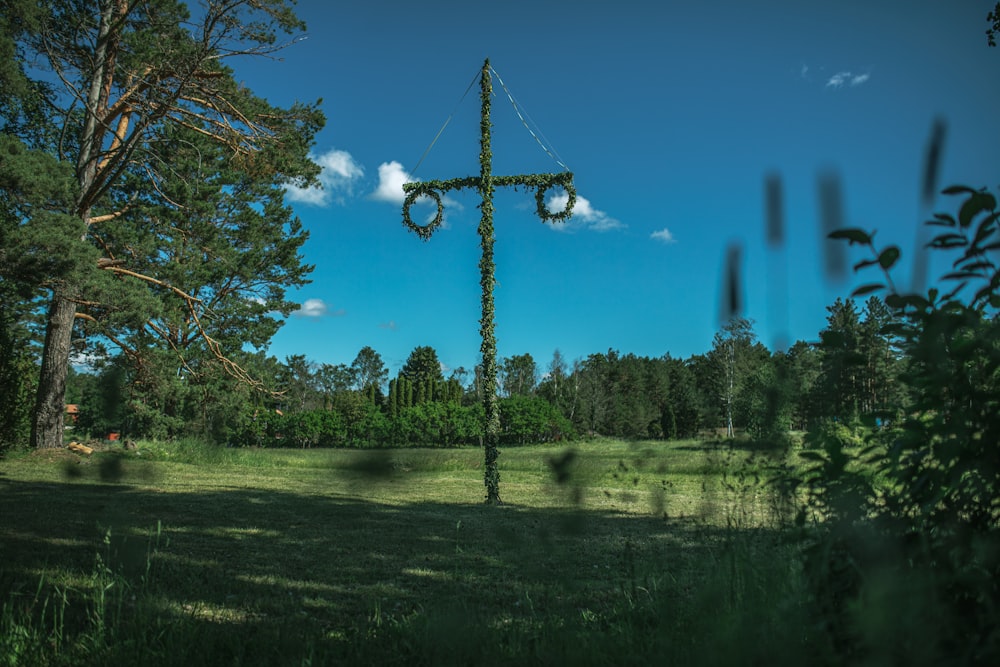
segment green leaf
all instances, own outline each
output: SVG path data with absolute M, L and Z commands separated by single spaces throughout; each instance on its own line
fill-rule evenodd
M 868 260 L 863 260 L 854 265 L 854 271 L 856 272 L 863 268 L 864 268 L 878 264 L 878 259 L 870 259 Z
M 852 297 L 859 297 L 878 291 L 885 289 L 885 285 L 880 283 L 872 283 L 863 285 L 855 289 L 852 293 Z
M 993 211 L 996 207 L 996 200 L 992 194 L 981 192 L 975 192 L 964 202 L 959 212 L 958 222 L 963 229 L 970 226 L 975 216 L 984 211 Z
M 955 185 L 957 186 L 951 186 L 942 190 L 942 194 L 949 195 L 953 195 L 967 193 L 976 193 L 976 190 L 967 186 Z
M 872 240 L 873 235 L 859 228 L 847 228 L 845 229 L 835 230 L 828 235 L 828 238 L 836 240 L 841 239 L 847 239 L 851 245 L 857 244 L 864 245 L 870 245 Z
M 884 300 L 887 306 L 895 310 L 902 310 L 909 306 L 917 310 L 925 310 L 931 306 L 931 303 L 926 299 L 916 294 L 903 296 L 898 294 L 893 293 L 886 296 Z
M 925 224 L 929 225 L 946 226 L 952 227 L 957 226 L 957 222 L 954 217 L 949 214 L 941 213 L 934 214 L 934 220 L 927 221 Z
M 994 264 L 987 260 L 975 262 L 962 266 L 961 270 L 978 276 L 985 272 L 996 268 Z
M 881 267 L 887 270 L 891 268 L 900 257 L 900 251 L 898 247 L 894 246 L 890 246 L 884 250 L 879 254 L 878 261 Z
M 992 234 L 996 229 L 994 224 L 1000 217 L 1000 211 L 987 217 L 978 225 L 976 233 L 973 240 L 973 246 L 977 246 Z
M 1000 307 L 1000 296 L 994 292 L 994 288 L 989 284 L 978 291 L 974 298 L 974 302 L 980 302 L 985 301 L 989 303 L 992 307 L 996 308 Z
M 940 235 L 934 238 L 926 247 L 942 249 L 946 249 L 966 246 L 969 242 L 964 235 L 955 233 L 949 233 Z
M 954 310 L 962 307 L 960 303 L 956 301 L 956 297 L 967 285 L 967 281 L 961 281 L 949 292 L 942 297 L 943 304 L 942 305 L 942 310 Z

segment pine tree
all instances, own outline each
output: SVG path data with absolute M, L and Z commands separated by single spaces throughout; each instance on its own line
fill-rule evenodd
M 67 203 L 55 209 L 73 223 L 50 228 L 51 242 L 73 247 L 74 270 L 45 285 L 51 295 L 32 432 L 34 446 L 54 447 L 62 443 L 65 380 L 79 305 L 88 301 L 102 271 L 121 279 L 153 280 L 103 252 L 96 236 L 110 223 L 124 219 L 132 207 L 165 197 L 164 188 L 172 178 L 156 155 L 157 144 L 179 126 L 194 131 L 224 147 L 234 168 L 271 181 L 278 173 L 297 184 L 309 183 L 319 169 L 307 161 L 307 149 L 323 118 L 313 106 L 298 105 L 286 110 L 272 107 L 243 87 L 225 63 L 235 56 L 261 55 L 274 52 L 277 34 L 303 28 L 283 0 L 264 2 L 207 2 L 193 22 L 184 4 L 173 0 L 152 0 L 140 3 L 111 0 L 83 3 L 70 0 L 53 0 L 30 11 L 33 30 L 18 32 L 5 22 L 0 44 L 12 44 L 21 63 L 39 63 L 60 74 L 61 89 L 42 72 L 22 70 L 18 79 L 38 99 L 44 99 L 45 115 L 25 123 L 27 105 L 0 107 L 8 133 L 16 136 L 33 150 L 66 157 L 74 172 Z M 229 363 L 220 344 L 212 353 L 239 376 L 239 366 Z M 188 299 L 193 316 L 207 314 L 200 300 Z M 172 202 L 180 208 L 190 200 Z
M 410 354 L 400 371 L 400 375 L 405 377 L 417 386 L 427 380 L 438 381 L 443 379 L 440 361 L 434 348 L 429 346 L 417 346 Z
M 845 422 L 853 421 L 859 417 L 862 373 L 864 365 L 864 358 L 860 351 L 861 323 L 854 301 L 839 298 L 828 309 L 827 327 L 821 332 L 819 348 L 822 353 L 822 369 L 819 386 L 820 396 L 823 408 L 823 416 Z

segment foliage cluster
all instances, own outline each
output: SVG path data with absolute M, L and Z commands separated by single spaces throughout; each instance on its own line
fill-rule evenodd
M 583 433 L 634 439 L 680 439 L 725 428 L 730 420 L 735 430 L 763 443 L 784 444 L 790 429 L 846 427 L 877 418 L 887 424 L 898 411 L 901 362 L 890 337 L 874 327 L 885 307 L 876 297 L 868 298 L 861 320 L 853 301 L 839 301 L 830 308 L 829 324 L 817 344 L 797 343 L 785 352 L 772 353 L 756 340 L 750 320 L 734 320 L 717 336 L 711 351 L 685 360 L 671 357 L 650 358 L 609 350 L 567 363 L 557 349 L 543 374 L 529 353 L 505 358 L 498 364 L 499 416 L 498 436 L 504 443 L 545 442 Z M 124 356 L 102 367 L 98 374 L 72 374 L 69 393 L 84 410 L 77 427 L 99 438 L 114 430 L 135 438 L 169 439 L 198 435 L 220 443 L 286 445 L 383 447 L 392 445 L 447 446 L 481 443 L 481 408 L 484 384 L 482 369 L 456 369 L 445 379 L 434 348 L 416 347 L 396 377 L 391 379 L 379 353 L 365 346 L 350 365 L 313 364 L 299 354 L 282 361 L 260 355 L 246 355 L 242 364 L 278 392 L 270 397 L 243 386 L 233 387 L 222 371 L 191 377 L 178 371 L 170 354 L 148 352 L 142 365 Z M 279 440 L 265 434 L 295 432 L 288 427 L 273 428 L 276 409 L 292 420 L 299 412 L 337 411 L 339 422 L 327 419 L 326 435 Z
M 274 107 L 244 86 L 229 65 L 234 58 L 269 55 L 279 49 L 278 36 L 305 28 L 286 2 L 207 2 L 193 16 L 186 3 L 170 0 L 130 3 L 111 0 L 83 4 L 67 0 L 38 3 L 15 0 L 5 3 L 0 28 L 0 78 L 4 92 L 0 107 L 0 276 L 5 284 L 0 320 L 4 374 L 23 363 L 25 347 L 41 367 L 15 391 L 20 411 L 24 390 L 35 388 L 29 433 L 34 447 L 57 447 L 62 445 L 66 380 L 71 358 L 84 351 L 102 357 L 109 346 L 122 351 L 140 382 L 164 383 L 161 394 L 176 393 L 177 381 L 201 385 L 204 397 L 219 386 L 215 375 L 252 383 L 253 379 L 226 351 L 265 346 L 280 324 L 274 313 L 287 315 L 295 305 L 284 299 L 286 289 L 303 285 L 310 270 L 298 252 L 307 235 L 283 199 L 286 184 L 313 185 L 320 168 L 307 155 L 314 136 L 325 122 L 317 103 Z M 45 322 L 24 343 L 11 315 Z M 148 429 L 171 428 L 160 416 L 179 418 L 155 404 Z
M 942 228 L 927 247 L 957 255 L 940 284 L 923 293 L 903 293 L 895 289 L 891 271 L 901 257 L 897 247 L 877 248 L 873 233 L 858 229 L 839 230 L 831 235 L 867 249 L 873 259 L 860 261 L 858 268 L 875 267 L 883 272 L 884 282 L 858 288 L 861 293 L 888 288 L 885 302 L 892 314 L 882 329 L 893 336 L 905 366 L 899 377 L 908 389 L 901 399 L 898 425 L 888 431 L 871 424 L 861 429 L 865 443 L 863 450 L 848 446 L 836 431 L 819 435 L 823 451 L 810 454 L 816 463 L 807 480 L 811 508 L 821 520 L 805 563 L 825 622 L 837 650 L 851 661 L 884 659 L 921 664 L 991 664 L 1000 659 L 1000 464 L 1000 276 L 995 258 L 1000 245 L 996 197 L 985 190 L 954 186 L 943 192 L 962 198 L 957 215 L 937 214 L 926 224 Z
M 482 438 L 482 406 L 476 403 L 464 404 L 458 400 L 428 401 L 386 413 L 370 402 L 355 394 L 338 397 L 330 409 L 314 409 L 285 414 L 278 411 L 259 411 L 245 418 L 232 435 L 231 445 L 238 446 L 278 447 L 345 447 L 360 448 L 447 447 L 479 445 Z M 500 443 L 507 445 L 523 445 L 574 439 L 575 435 L 572 425 L 544 399 L 531 396 L 512 396 L 500 399 Z

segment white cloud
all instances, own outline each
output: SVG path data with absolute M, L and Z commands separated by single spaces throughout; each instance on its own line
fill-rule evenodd
M 843 71 L 835 74 L 826 82 L 826 87 L 840 88 L 847 84 L 853 87 L 861 85 L 870 80 L 870 73 L 854 74 L 849 71 Z
M 676 243 L 676 239 L 672 233 L 668 228 L 664 228 L 661 230 L 651 233 L 650 238 L 667 244 Z
M 416 182 L 419 180 L 409 174 L 399 162 L 393 161 L 387 163 L 383 163 L 378 167 L 379 183 L 371 197 L 376 200 L 402 205 L 405 199 L 403 188 L 404 183 Z
M 397 330 L 397 325 L 395 321 L 391 320 L 390 321 L 383 323 L 378 324 L 379 328 L 386 329 L 392 331 Z
M 258 295 L 252 295 L 247 298 L 251 302 L 263 306 L 267 304 L 266 300 L 262 297 Z M 266 315 L 270 317 L 279 319 L 284 317 L 283 313 L 279 311 L 275 310 L 267 311 Z
M 604 212 L 593 208 L 589 200 L 578 195 L 573 210 L 572 215 L 568 221 L 552 225 L 560 231 L 572 226 L 574 222 L 585 228 L 595 231 L 605 231 L 622 228 L 626 225 Z M 549 196 L 546 205 L 549 211 L 554 212 L 565 210 L 568 200 L 568 194 L 563 192 Z
M 90 350 L 86 351 L 72 351 L 70 357 L 70 364 L 76 372 L 89 373 L 95 373 L 103 361 L 107 359 L 107 355 L 102 355 Z
M 342 309 L 335 311 L 331 311 L 328 305 L 322 299 L 312 298 L 305 301 L 298 310 L 294 311 L 293 315 L 297 317 L 314 318 L 318 318 L 326 316 L 332 316 L 337 317 L 345 315 L 346 311 Z
M 353 194 L 354 183 L 363 176 L 364 170 L 347 151 L 332 149 L 318 156 L 310 153 L 310 159 L 321 167 L 321 171 L 318 177 L 320 187 L 303 188 L 293 185 L 286 185 L 285 187 L 289 201 L 319 206 L 327 206 L 333 201 L 343 205 L 345 198 Z
M 829 87 L 839 88 L 843 86 L 844 82 L 850 78 L 850 72 L 839 72 L 831 77 L 827 82 L 826 86 Z
M 403 189 L 404 184 L 417 182 L 421 180 L 408 173 L 400 163 L 395 161 L 383 163 L 378 167 L 379 177 L 379 182 L 374 192 L 370 195 L 372 199 L 386 202 L 399 206 L 404 203 L 406 195 Z M 450 227 L 447 215 L 448 210 L 463 210 L 461 203 L 446 196 L 441 196 L 441 202 L 445 211 L 441 223 L 441 228 L 446 230 Z M 417 224 L 430 224 L 438 213 L 434 200 L 429 197 L 423 196 L 417 199 L 416 204 L 421 205 L 430 205 L 431 209 L 425 217 L 423 223 L 417 222 Z M 416 222 L 415 211 L 413 216 Z

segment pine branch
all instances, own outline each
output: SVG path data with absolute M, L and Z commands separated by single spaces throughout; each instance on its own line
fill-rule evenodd
M 110 221 L 118 218 L 127 213 L 132 206 L 136 198 L 133 198 L 122 208 L 112 213 L 99 216 L 93 216 L 88 219 L 88 224 L 92 225 Z

